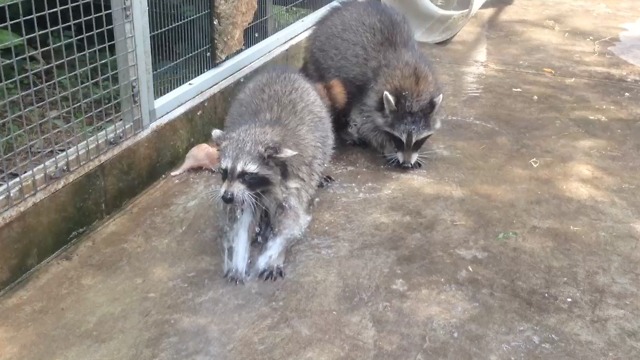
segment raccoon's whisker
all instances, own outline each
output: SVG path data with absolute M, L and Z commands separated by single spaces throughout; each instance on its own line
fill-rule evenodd
M 420 154 L 416 157 L 423 159 L 427 159 L 432 158 L 432 156 L 427 154 Z
M 252 197 L 250 193 L 246 193 L 246 198 L 252 210 L 253 215 L 254 214 L 257 213 L 257 207 L 255 199 Z
M 222 196 L 219 188 L 217 189 L 210 190 L 204 193 L 207 195 L 211 200 L 219 200 L 221 197 Z
M 266 198 L 264 194 L 260 192 L 255 192 L 257 193 L 253 193 L 255 194 L 253 195 L 260 196 L 261 199 L 265 200 Z
M 244 192 L 240 192 L 237 196 L 239 196 L 239 200 L 241 203 L 241 204 L 243 211 L 245 211 L 249 210 L 253 211 L 252 207 L 252 203 L 249 200 Z
M 248 193 L 249 196 L 255 204 L 256 205 L 260 207 L 261 209 L 266 210 L 264 206 L 261 203 L 256 195 L 252 193 Z M 256 209 L 257 211 L 257 206 Z
M 397 157 L 393 157 L 388 159 L 388 163 L 391 165 L 399 164 L 400 162 L 398 158 Z
M 257 200 L 252 193 L 248 192 L 247 192 L 242 195 L 245 197 L 245 200 L 249 205 L 251 209 L 252 213 L 256 214 L 257 212 L 257 207 L 260 206 L 260 205 Z
M 263 210 L 267 212 L 269 211 L 268 207 L 269 202 L 268 199 L 264 193 L 258 192 L 259 193 L 255 193 L 258 198 L 259 203 Z
M 214 193 L 218 193 L 220 192 L 220 188 L 215 188 L 205 191 L 205 194 L 210 195 Z
M 259 201 L 255 200 L 253 200 L 254 206 L 254 214 L 258 214 L 262 211 L 259 209 L 264 209 L 264 207 Z
M 231 206 L 224 206 L 224 207 L 226 211 L 226 215 L 227 219 L 229 219 L 231 215 Z
M 433 156 L 433 154 L 427 153 L 421 153 L 416 155 L 418 156 L 416 157 L 421 158 L 429 158 Z

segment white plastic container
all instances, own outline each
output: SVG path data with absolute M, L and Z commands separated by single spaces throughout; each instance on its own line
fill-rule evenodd
M 414 32 L 415 39 L 420 42 L 433 43 L 440 43 L 448 40 L 455 36 L 467 23 L 472 16 L 476 13 L 486 0 L 382 0 L 382 2 L 393 7 L 402 13 L 407 17 Z

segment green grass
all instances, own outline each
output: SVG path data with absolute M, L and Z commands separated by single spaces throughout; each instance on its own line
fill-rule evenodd
M 275 26 L 277 31 L 281 30 L 297 21 L 310 14 L 312 11 L 308 9 L 302 9 L 290 6 L 290 7 L 281 6 L 273 5 L 273 16 L 275 20 Z

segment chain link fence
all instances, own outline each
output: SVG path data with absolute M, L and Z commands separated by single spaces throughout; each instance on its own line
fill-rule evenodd
M 238 55 L 330 3 L 332 0 L 0 0 L 0 214 L 18 204 L 148 126 L 155 115 L 145 115 L 142 109 L 153 111 L 158 105 L 158 99 L 171 95 L 177 89 L 233 60 Z M 140 86 L 148 88 L 149 97 L 141 96 Z M 175 103 L 167 107 L 174 108 L 181 104 Z

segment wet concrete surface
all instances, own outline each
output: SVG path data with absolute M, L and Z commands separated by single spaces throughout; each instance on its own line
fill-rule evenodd
M 608 52 L 625 25 L 640 16 L 634 1 L 516 1 L 505 9 L 498 4 L 481 11 L 449 45 L 425 49 L 433 54 L 446 87 L 444 128 L 432 140 L 426 167 L 409 173 L 382 168 L 380 158 L 358 148 L 341 149 L 328 171 L 338 180 L 330 188 L 319 191 L 310 230 L 289 252 L 286 280 L 273 283 L 251 282 L 238 288 L 223 282 L 212 207 L 206 192 L 220 180 L 204 172 L 161 180 L 119 214 L 0 299 L 0 359 L 566 359 L 631 359 L 640 357 L 640 170 L 640 69 Z

